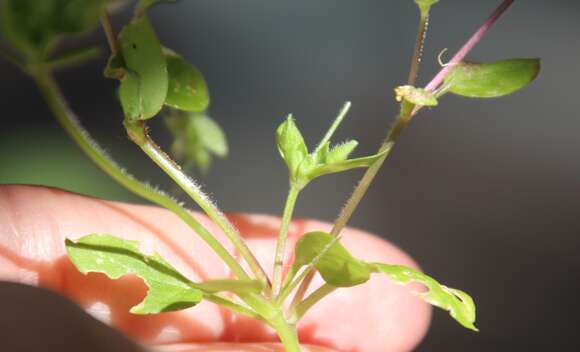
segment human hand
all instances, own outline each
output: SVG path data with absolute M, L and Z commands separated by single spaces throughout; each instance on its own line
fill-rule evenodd
M 129 308 L 141 301 L 146 292 L 146 286 L 137 277 L 124 277 L 119 280 L 111 280 L 98 273 L 83 275 L 77 271 L 65 255 L 64 238 L 74 239 L 92 233 L 107 233 L 139 241 L 144 252 L 158 252 L 185 275 L 194 280 L 229 277 L 230 273 L 216 255 L 187 227 L 172 214 L 159 208 L 110 202 L 46 188 L 26 186 L 1 186 L 0 191 L 0 280 L 14 282 L 0 284 L 0 346 L 2 350 L 19 351 L 151 351 L 281 351 L 274 332 L 262 323 L 236 315 L 209 302 L 204 302 L 188 310 L 151 316 L 137 316 L 129 313 Z M 392 283 L 381 277 L 374 277 L 364 285 L 346 290 L 337 290 L 309 311 L 298 326 L 301 341 L 312 346 L 309 351 L 331 351 L 324 348 L 344 351 L 411 351 L 425 334 L 430 321 L 431 307 L 411 294 L 407 288 Z M 270 216 L 237 214 L 231 217 L 264 267 L 271 268 L 279 219 Z M 358 258 L 417 267 L 406 254 L 389 243 L 358 230 L 345 229 L 342 243 Z M 311 220 L 297 220 L 290 227 L 291 248 L 301 234 L 315 230 L 328 230 L 331 225 Z M 225 244 L 225 236 L 205 217 L 196 213 L 197 218 Z M 49 289 L 74 301 L 91 315 L 85 314 L 75 305 L 48 291 L 14 283 L 22 283 Z M 314 288 L 322 282 L 315 280 Z

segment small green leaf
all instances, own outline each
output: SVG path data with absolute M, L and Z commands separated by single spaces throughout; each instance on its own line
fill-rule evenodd
M 79 271 L 85 274 L 91 272 L 105 273 L 110 279 L 116 279 L 129 274 L 135 274 L 144 280 L 149 289 L 146 297 L 141 303 L 130 309 L 133 314 L 151 314 L 184 309 L 195 305 L 202 300 L 202 291 L 195 287 L 193 283 L 178 272 L 173 267 L 157 254 L 146 256 L 140 252 L 136 241 L 129 241 L 114 236 L 93 234 L 81 238 L 75 242 L 67 239 L 66 244 L 68 256 Z
M 293 267 L 295 273 L 303 266 L 311 264 L 315 259 L 319 259 L 315 264 L 316 268 L 327 283 L 336 287 L 349 287 L 361 284 L 369 280 L 371 272 L 366 264 L 351 256 L 349 252 L 337 241 L 335 237 L 327 233 L 321 232 L 312 232 L 306 234 L 299 239 L 295 248 L 295 261 Z M 325 254 L 320 257 L 318 256 L 326 250 Z
M 16 48 L 28 55 L 30 59 L 44 59 L 57 40 L 64 35 L 83 33 L 95 27 L 107 1 L 101 0 L 5 0 L 0 12 L 3 31 L 7 40 Z
M 195 112 L 201 112 L 206 110 L 209 104 L 209 95 L 207 86 L 204 78 L 201 72 L 178 55 L 166 53 L 167 66 L 169 79 L 169 85 L 165 104 L 174 108 L 186 111 Z
M 321 232 L 311 232 L 300 238 L 296 245 L 295 252 L 295 260 L 291 273 L 296 273 L 302 267 L 306 265 L 313 265 L 320 273 L 325 282 L 336 287 L 348 287 L 357 285 L 367 282 L 371 273 L 384 273 L 392 280 L 400 284 L 407 284 L 413 281 L 420 283 L 429 290 L 423 293 L 416 293 L 420 298 L 433 305 L 448 311 L 455 320 L 465 327 L 477 331 L 473 323 L 476 317 L 475 306 L 471 297 L 462 291 L 444 286 L 432 278 L 414 269 L 399 265 L 392 265 L 380 263 L 370 263 L 354 258 L 337 240 L 334 236 Z
M 315 168 L 312 168 L 308 174 L 304 174 L 304 177 L 308 179 L 309 181 L 321 176 L 324 175 L 342 172 L 358 168 L 368 168 L 373 164 L 379 159 L 385 155 L 386 151 L 382 153 L 370 156 L 351 159 L 345 160 L 343 161 L 330 163 L 329 161 Z
M 138 114 L 131 110 L 131 114 L 126 117 L 133 120 L 138 119 L 148 119 L 154 116 L 160 111 L 164 104 L 167 95 L 168 83 L 168 77 L 166 61 L 162 51 L 161 46 L 152 26 L 147 16 L 143 16 L 134 20 L 123 28 L 119 35 L 119 41 L 124 62 L 128 71 L 132 72 L 138 80 L 138 90 L 139 96 L 133 97 L 131 100 L 140 102 Z
M 219 157 L 226 157 L 228 153 L 228 146 L 225 134 L 219 125 L 214 120 L 203 114 L 194 114 L 191 118 L 191 122 L 188 127 L 188 133 L 193 133 L 196 135 L 191 137 L 199 140 L 203 147 L 213 154 Z
M 405 100 L 415 105 L 420 106 L 437 106 L 438 102 L 435 96 L 430 92 L 426 90 L 421 88 L 417 88 L 409 85 L 400 86 L 395 89 L 396 100 L 400 102 L 404 99 Z
M 465 327 L 475 331 L 479 331 L 474 325 L 476 314 L 476 309 L 472 298 L 466 293 L 462 291 L 444 286 L 440 284 L 432 278 L 416 270 L 403 266 L 378 263 L 373 263 L 369 265 L 373 267 L 375 272 L 381 272 L 387 275 L 394 281 L 401 284 L 407 284 L 413 281 L 418 282 L 425 286 L 429 290 L 424 293 L 417 293 L 417 296 L 429 303 L 442 309 L 449 311 L 451 316 L 458 322 Z
M 276 141 L 279 152 L 283 159 L 286 163 L 290 172 L 291 178 L 295 178 L 297 175 L 298 168 L 302 162 L 308 155 L 308 150 L 303 138 L 294 121 L 292 115 L 289 115 L 284 123 L 279 126 L 276 131 Z
M 453 67 L 443 84 L 442 93 L 449 92 L 462 96 L 476 98 L 490 98 L 504 96 L 515 92 L 523 88 L 533 81 L 538 75 L 540 70 L 541 64 L 539 59 L 512 59 L 489 63 L 482 63 L 462 62 Z
M 332 148 L 329 152 L 326 158 L 326 162 L 330 164 L 334 163 L 343 162 L 345 161 L 358 145 L 358 141 L 351 140 L 344 143 L 338 145 Z

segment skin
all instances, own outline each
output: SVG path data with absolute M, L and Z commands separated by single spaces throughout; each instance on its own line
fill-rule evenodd
M 259 322 L 233 314 L 209 302 L 204 302 L 188 310 L 152 316 L 136 316 L 128 313 L 129 308 L 141 302 L 147 287 L 135 276 L 113 281 L 98 273 L 83 275 L 77 272 L 65 255 L 64 238 L 74 239 L 90 233 L 106 233 L 140 241 L 142 250 L 147 253 L 158 252 L 185 275 L 195 280 L 231 277 L 228 270 L 215 254 L 174 215 L 156 207 L 124 204 L 86 197 L 54 189 L 28 186 L 0 186 L 0 281 L 0 326 L 3 346 L 22 351 L 82 350 L 87 351 L 282 351 L 273 331 Z M 337 290 L 307 313 L 299 325 L 300 341 L 310 346 L 304 351 L 412 351 L 427 332 L 432 309 L 410 293 L 410 288 L 391 283 L 388 279 L 377 275 L 364 285 L 354 288 Z M 246 239 L 265 268 L 271 268 L 279 218 L 262 215 L 234 214 L 229 216 Z M 384 240 L 359 230 L 349 228 L 344 231 L 343 243 L 355 256 L 369 260 L 417 266 L 409 256 Z M 290 227 L 290 249 L 301 234 L 315 230 L 329 231 L 329 224 L 311 220 L 297 220 Z M 223 243 L 227 243 L 223 235 L 204 215 L 194 214 Z M 313 288 L 321 284 L 319 277 Z

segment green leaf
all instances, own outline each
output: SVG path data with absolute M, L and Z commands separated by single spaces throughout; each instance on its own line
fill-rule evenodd
M 141 91 L 140 81 L 136 73 L 130 72 L 125 72 L 119 88 L 119 96 L 124 114 L 127 117 L 131 119 L 138 119 L 143 113 L 143 98 Z
M 333 147 L 329 152 L 326 158 L 326 162 L 331 164 L 345 161 L 358 145 L 358 141 L 351 140 Z
M 308 265 L 317 259 L 314 265 L 326 282 L 336 287 L 349 287 L 361 284 L 369 280 L 371 272 L 366 264 L 351 256 L 349 252 L 338 242 L 334 236 L 323 232 L 310 232 L 301 237 L 298 241 L 295 248 L 295 261 L 293 267 L 295 273 L 303 266 Z M 318 258 L 319 254 L 326 250 L 325 254 Z
M 138 101 L 139 103 L 137 111 L 131 110 L 127 118 L 132 120 L 141 119 L 148 119 L 154 116 L 160 111 L 164 104 L 167 95 L 168 85 L 168 79 L 167 64 L 158 39 L 150 22 L 146 15 L 134 20 L 123 28 L 119 35 L 119 40 L 124 63 L 128 71 L 132 72 L 138 80 L 138 90 L 131 89 L 132 92 L 138 92 L 138 96 L 131 97 L 131 103 Z
M 477 98 L 490 98 L 504 96 L 515 92 L 523 88 L 533 81 L 538 75 L 540 70 L 541 64 L 539 59 L 511 59 L 490 63 L 484 63 L 462 62 L 453 67 L 449 74 L 444 81 L 442 92 L 450 92 L 461 96 Z
M 409 85 L 395 87 L 396 100 L 400 102 L 404 99 L 405 100 L 415 105 L 420 106 L 437 106 L 438 102 L 434 94 L 426 90 L 421 88 L 417 88 Z
M 310 181 L 320 176 L 330 174 L 342 172 L 358 168 L 368 168 L 373 164 L 379 159 L 385 155 L 386 151 L 381 153 L 370 156 L 351 159 L 346 160 L 342 161 L 334 162 L 327 161 L 327 163 L 321 165 L 311 169 L 308 174 L 304 174 L 303 176 Z
M 5 0 L 0 12 L 4 35 L 11 45 L 20 50 L 31 59 L 37 60 L 45 58 L 49 51 L 60 37 L 64 35 L 83 33 L 95 27 L 107 1 L 102 0 Z
M 207 116 L 200 114 L 192 115 L 190 126 L 188 126 L 188 133 L 193 133 L 196 135 L 192 138 L 198 139 L 202 146 L 210 152 L 219 157 L 225 157 L 228 153 L 228 146 L 225 134 L 219 125 L 212 119 Z
M 325 282 L 336 287 L 348 287 L 357 285 L 367 282 L 372 273 L 384 273 L 392 280 L 400 284 L 407 284 L 414 281 L 422 284 L 427 288 L 427 292 L 417 293 L 418 297 L 433 305 L 448 311 L 455 320 L 465 327 L 477 331 L 474 323 L 476 316 L 474 303 L 471 297 L 462 291 L 441 285 L 434 279 L 414 269 L 399 265 L 392 265 L 380 263 L 370 263 L 354 258 L 338 241 L 336 237 L 323 232 L 311 232 L 300 238 L 296 245 L 295 252 L 295 261 L 291 272 L 296 273 L 302 267 L 306 265 L 313 265 L 320 273 Z
M 184 309 L 195 305 L 200 302 L 203 296 L 201 290 L 195 287 L 193 283 L 178 272 L 168 263 L 157 254 L 146 256 L 140 252 L 136 241 L 129 241 L 114 236 L 93 234 L 81 238 L 76 242 L 66 239 L 66 245 L 68 256 L 79 271 L 85 274 L 91 272 L 105 273 L 110 279 L 116 279 L 129 274 L 135 274 L 144 280 L 149 289 L 146 297 L 142 302 L 130 309 L 133 314 L 151 314 Z
M 387 275 L 394 281 L 401 284 L 407 284 L 411 282 L 419 282 L 429 290 L 423 293 L 416 293 L 418 297 L 433 305 L 450 312 L 450 315 L 458 322 L 465 327 L 474 331 L 478 331 L 474 324 L 476 317 L 476 309 L 472 298 L 465 292 L 442 285 L 432 278 L 416 270 L 403 266 L 378 263 L 373 263 L 369 265 L 377 272 L 381 272 Z
M 174 54 L 166 54 L 167 66 L 169 81 L 168 91 L 165 104 L 174 108 L 186 111 L 195 112 L 201 112 L 207 109 L 210 100 L 207 86 L 204 77 L 200 71 L 181 57 Z
M 293 119 L 292 115 L 289 115 L 285 121 L 276 129 L 276 141 L 279 152 L 283 159 L 286 163 L 290 172 L 291 178 L 295 178 L 297 175 L 298 168 L 302 162 L 308 155 L 308 150 L 302 136 Z

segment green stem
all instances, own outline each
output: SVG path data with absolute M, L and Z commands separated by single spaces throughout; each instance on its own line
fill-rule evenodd
M 333 123 L 322 139 L 313 153 L 315 154 L 317 152 L 324 146 L 324 144 L 330 140 L 334 134 L 336 130 L 340 125 L 348 113 L 352 104 L 349 100 L 343 106 L 339 112 Z
M 205 241 L 239 278 L 249 278 L 241 266 L 219 241 L 193 217 L 189 211 L 184 208 L 176 201 L 167 195 L 155 190 L 131 176 L 102 150 L 82 126 L 74 114 L 69 108 L 57 84 L 51 74 L 43 67 L 36 67 L 31 74 L 57 120 L 66 132 L 91 160 L 106 173 L 125 188 L 134 193 L 173 212 L 187 224 Z
M 181 170 L 180 166 L 175 163 L 148 135 L 144 122 L 140 121 L 127 121 L 126 119 L 125 124 L 130 139 L 138 145 L 147 156 L 157 165 L 197 203 L 200 207 L 208 216 L 224 233 L 236 248 L 247 263 L 257 279 L 261 280 L 265 284 L 269 284 L 266 274 L 238 232 L 225 216 L 193 180 Z
M 300 187 L 292 183 L 289 191 L 284 209 L 279 232 L 275 254 L 273 276 L 273 297 L 279 296 L 282 282 L 282 274 L 285 252 L 287 241 L 289 224 L 290 224 L 298 196 L 300 192 Z
M 292 321 L 296 321 L 300 320 L 309 309 L 321 300 L 336 290 L 337 288 L 328 284 L 325 284 L 316 290 L 311 294 L 303 301 L 293 308 L 291 305 L 290 309 L 292 316 Z
M 301 352 L 301 349 L 299 341 L 296 326 L 297 325 L 288 323 L 281 313 L 278 317 L 269 321 L 271 325 L 277 333 L 284 348 L 284 352 Z
M 105 11 L 101 16 L 101 24 L 106 36 L 108 44 L 113 55 L 117 55 L 120 51 L 119 45 L 110 20 L 109 14 Z

